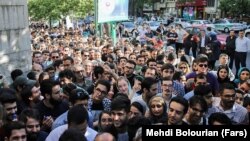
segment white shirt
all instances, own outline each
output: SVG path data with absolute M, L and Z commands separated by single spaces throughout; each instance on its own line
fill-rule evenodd
M 201 37 L 201 47 L 205 47 L 205 36 L 203 37 Z
M 236 40 L 235 45 L 236 43 L 236 47 L 235 51 L 240 52 L 246 52 L 250 50 L 250 40 L 248 38 L 244 37 L 242 38 L 238 37 Z
M 51 131 L 47 138 L 46 137 L 46 141 L 59 141 L 60 136 L 68 129 L 68 124 L 64 125 L 58 127 Z M 92 141 L 94 140 L 96 135 L 97 135 L 97 132 L 94 130 L 88 127 L 87 128 L 87 129 L 85 133 L 85 137 L 86 137 L 88 141 Z

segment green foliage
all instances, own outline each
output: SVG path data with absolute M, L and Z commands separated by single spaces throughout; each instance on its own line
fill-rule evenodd
M 228 15 L 229 13 L 229 15 L 238 16 L 244 14 L 249 14 L 250 11 L 248 7 L 250 6 L 250 0 L 221 0 L 220 2 L 219 9 L 220 9 Z
M 73 14 L 79 17 L 83 17 L 84 16 L 88 13 L 92 11 L 93 11 L 94 7 L 94 3 L 93 5 L 94 0 L 28 0 L 28 9 L 30 17 L 31 17 L 35 20 L 39 20 L 43 19 L 47 20 L 48 19 L 55 19 L 53 20 L 59 19 L 66 16 L 70 14 Z

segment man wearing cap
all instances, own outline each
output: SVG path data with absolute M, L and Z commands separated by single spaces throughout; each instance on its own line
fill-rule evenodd
M 36 82 L 35 80 L 31 80 L 29 79 L 25 76 L 21 75 L 22 76 L 18 76 L 13 83 L 14 88 L 16 92 L 17 100 L 19 104 L 18 105 L 18 109 L 23 109 L 21 105 L 23 104 L 21 104 L 23 100 L 22 101 L 21 93 L 24 89 L 25 87 L 29 86 L 33 86 L 37 83 Z

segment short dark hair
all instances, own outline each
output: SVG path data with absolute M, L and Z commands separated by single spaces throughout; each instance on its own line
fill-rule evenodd
M 25 129 L 25 126 L 23 122 L 18 121 L 14 121 L 12 122 L 11 122 L 7 124 L 6 123 L 3 127 L 4 131 L 4 136 L 8 138 L 11 136 L 13 130 L 16 130 Z
M 177 97 L 174 97 L 170 100 L 169 105 L 169 107 L 171 103 L 174 102 L 178 103 L 184 106 L 184 111 L 183 111 L 185 116 L 186 112 L 187 114 L 189 104 L 187 100 L 184 98 L 180 96 L 175 96 Z
M 212 87 L 211 89 L 210 85 L 199 85 L 195 87 L 194 91 L 194 95 L 205 96 L 209 94 L 210 93 L 212 93 Z
M 26 109 L 24 109 L 21 113 L 19 117 L 19 120 L 25 123 L 26 125 L 28 118 L 31 118 L 37 120 L 39 123 L 40 119 L 39 111 L 35 110 L 37 109 L 28 108 Z
M 232 123 L 230 119 L 226 114 L 218 112 L 214 113 L 212 113 L 208 118 L 208 125 L 213 125 L 214 122 L 218 122 L 225 125 L 232 125 Z
M 197 79 L 206 79 L 207 81 L 206 75 L 204 73 L 200 73 L 196 75 L 194 79 L 194 82 L 197 82 Z
M 101 76 L 104 72 L 104 68 L 101 66 L 95 66 L 93 70 L 93 73 L 96 79 L 98 79 L 99 74 L 101 74 Z
M 76 105 L 72 107 L 68 112 L 68 113 L 67 117 L 68 121 L 69 126 L 71 124 L 78 124 L 76 125 L 80 124 L 84 123 L 84 122 L 89 120 L 88 113 L 86 109 L 81 105 Z
M 2 104 L 9 103 L 13 103 L 17 101 L 17 98 L 15 94 L 15 91 L 9 88 L 4 88 L 0 90 L 0 100 Z
M 175 67 L 171 64 L 169 63 L 167 63 L 163 65 L 161 69 L 161 71 L 163 71 L 167 69 L 171 69 L 171 70 L 175 71 Z
M 106 86 L 107 90 L 108 93 L 110 91 L 111 83 L 110 85 L 109 81 L 105 80 L 98 80 L 95 85 L 96 88 L 99 84 L 102 85 Z
M 130 109 L 130 102 L 129 98 L 122 96 L 118 96 L 114 98 L 111 103 L 111 108 L 112 112 L 114 110 L 125 110 L 125 112 L 129 113 Z
M 76 81 L 76 77 L 73 71 L 69 69 L 66 69 L 62 71 L 59 73 L 59 78 L 61 78 L 65 77 L 69 79 L 73 79 L 72 80 L 74 83 Z
M 208 62 L 209 61 L 207 55 L 203 54 L 199 54 L 201 55 L 198 55 L 196 59 L 198 65 L 198 63 Z
M 63 61 L 61 60 L 55 60 L 53 64 L 53 65 L 55 68 L 59 67 L 62 63 L 63 65 Z
M 59 85 L 61 84 L 57 81 L 49 80 L 51 79 L 45 79 L 47 80 L 43 80 L 40 85 L 40 89 L 41 93 L 45 98 L 45 94 L 51 95 L 52 93 L 52 88 L 57 85 Z
M 81 131 L 74 128 L 70 128 L 66 130 L 65 130 L 61 136 L 60 135 L 59 141 L 87 141 L 86 137 L 85 136 Z
M 127 63 L 135 65 L 134 66 L 133 70 L 136 66 L 136 63 L 132 60 L 127 60 Z
M 156 60 L 152 58 L 150 58 L 149 60 L 148 58 L 146 65 L 147 63 L 148 68 L 149 66 L 150 61 L 151 62 L 155 62 L 156 64 Z
M 205 100 L 202 96 L 199 96 L 195 95 L 189 99 L 189 107 L 191 107 L 191 108 L 195 106 L 197 105 L 195 104 L 200 104 L 201 108 L 202 108 L 202 112 L 206 112 L 208 108 L 207 102 Z
M 89 93 L 83 89 L 80 89 L 79 88 L 72 90 L 70 93 L 69 97 L 69 101 L 74 105 L 75 104 L 77 100 L 88 100 L 89 98 Z
M 19 69 L 16 69 L 11 72 L 11 77 L 13 81 L 19 76 L 21 76 L 23 73 L 23 71 Z
M 74 59 L 71 57 L 69 56 L 65 58 L 62 60 L 64 61 L 68 60 L 72 63 L 70 64 L 74 64 Z
M 233 84 L 231 83 L 222 83 L 224 84 L 220 85 L 219 89 L 219 93 L 222 94 L 223 94 L 224 90 L 226 89 L 235 90 L 235 88 Z
M 124 59 L 127 61 L 128 59 L 125 57 L 120 57 L 118 58 L 118 62 L 119 64 L 121 60 Z
M 142 81 L 141 85 L 142 89 L 141 87 L 142 91 L 145 87 L 148 91 L 150 89 L 152 85 L 157 83 L 158 81 L 155 79 L 151 77 L 147 77 Z

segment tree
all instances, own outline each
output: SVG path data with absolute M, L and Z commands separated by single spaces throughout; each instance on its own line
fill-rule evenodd
M 94 7 L 93 2 L 95 0 L 29 0 L 28 3 L 28 9 L 30 17 L 34 19 L 35 20 L 49 20 L 47 19 L 54 20 L 61 19 L 61 18 L 73 13 L 79 17 L 83 17 L 84 16 L 89 12 L 93 11 Z
M 250 0 L 222 0 L 220 1 L 219 10 L 220 8 L 222 12 L 225 13 L 225 16 L 230 16 L 228 15 L 235 17 L 240 16 L 240 17 L 244 15 L 245 15 L 250 12 L 248 7 L 250 6 Z

